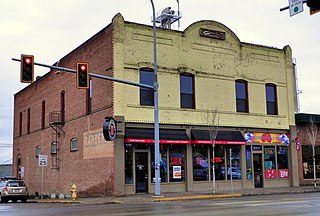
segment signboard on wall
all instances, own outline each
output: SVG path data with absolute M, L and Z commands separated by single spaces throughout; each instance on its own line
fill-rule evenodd
M 289 138 L 287 134 L 266 133 L 249 133 L 249 132 L 245 134 L 245 139 L 247 142 L 258 143 L 276 143 L 289 144 L 290 142 Z
M 113 142 L 111 141 L 105 141 L 103 134 L 102 129 L 98 129 L 93 131 L 87 132 L 83 134 L 83 148 L 84 150 L 83 159 L 92 159 L 106 157 L 112 157 L 113 155 Z

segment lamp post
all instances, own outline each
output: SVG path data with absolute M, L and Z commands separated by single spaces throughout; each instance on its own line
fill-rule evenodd
M 160 161 L 159 142 L 159 127 L 158 106 L 158 89 L 157 68 L 157 62 L 156 41 L 156 34 L 155 13 L 155 9 L 154 5 L 153 0 L 150 0 L 152 5 L 153 15 L 153 24 L 154 52 L 154 134 L 155 142 L 154 146 L 155 158 L 155 196 L 159 196 L 161 194 L 160 189 Z

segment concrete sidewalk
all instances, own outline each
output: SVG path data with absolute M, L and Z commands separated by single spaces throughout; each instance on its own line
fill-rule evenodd
M 320 188 L 314 189 L 313 186 L 302 186 L 298 187 L 288 187 L 266 188 L 258 188 L 248 189 L 234 190 L 232 194 L 231 191 L 222 191 L 213 195 L 211 191 L 195 192 L 180 192 L 164 193 L 160 196 L 155 196 L 152 194 L 142 194 L 128 195 L 119 197 L 111 196 L 100 197 L 84 198 L 78 198 L 75 202 L 70 199 L 58 199 L 28 200 L 28 202 L 47 203 L 63 203 L 86 204 L 117 204 L 130 203 L 153 202 L 176 201 L 181 200 L 204 199 L 213 199 L 222 198 L 239 197 L 240 200 L 242 196 L 250 196 L 265 195 L 297 193 L 307 193 L 320 192 Z

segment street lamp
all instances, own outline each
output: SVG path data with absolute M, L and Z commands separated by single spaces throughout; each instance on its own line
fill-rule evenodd
M 157 62 L 156 41 L 156 34 L 155 13 L 155 9 L 154 5 L 153 0 L 150 0 L 152 5 L 153 15 L 153 24 L 154 52 L 154 133 L 155 143 L 154 147 L 155 157 L 155 181 L 154 179 L 155 185 L 155 196 L 160 196 L 161 192 L 160 191 L 160 162 L 159 141 L 159 126 L 158 105 L 158 89 L 157 68 Z

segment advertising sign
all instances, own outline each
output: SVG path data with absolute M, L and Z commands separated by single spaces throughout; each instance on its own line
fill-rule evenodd
M 173 179 L 181 179 L 182 178 L 181 167 L 182 166 L 173 166 Z

